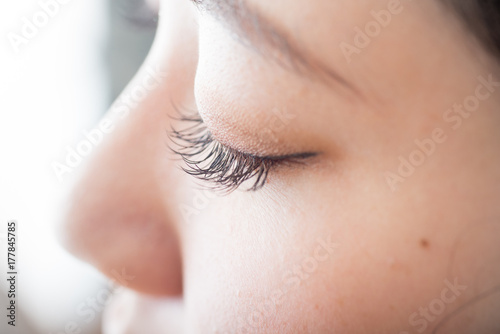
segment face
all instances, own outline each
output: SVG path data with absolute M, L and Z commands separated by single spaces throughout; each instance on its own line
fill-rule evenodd
M 69 202 L 63 240 L 68 249 L 110 277 L 125 272 L 127 292 L 118 293 L 106 312 L 104 328 L 107 333 L 318 333 L 491 333 L 499 329 L 500 239 L 500 142 L 499 85 L 495 65 L 447 10 L 434 1 L 364 1 L 290 0 L 205 1 L 197 7 L 185 0 L 165 0 L 160 4 L 161 18 L 156 41 L 142 69 L 101 123 L 108 130 L 97 152 L 79 170 L 80 175 Z

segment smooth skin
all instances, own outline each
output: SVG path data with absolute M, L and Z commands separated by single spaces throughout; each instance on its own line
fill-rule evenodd
M 265 50 L 259 38 L 241 39 L 223 16 L 199 10 L 187 0 L 165 0 L 160 3 L 161 18 L 155 43 L 146 63 L 129 86 L 128 93 L 141 83 L 150 68 L 161 68 L 161 82 L 124 117 L 109 111 L 116 127 L 82 168 L 69 203 L 62 239 L 68 249 L 112 278 L 114 271 L 126 270 L 128 291 L 117 294 L 105 314 L 104 333 L 369 333 L 450 333 L 498 333 L 500 325 L 500 229 L 500 86 L 497 66 L 448 10 L 431 0 L 401 1 L 402 10 L 349 62 L 340 46 L 344 42 L 354 45 L 355 29 L 373 20 L 371 11 L 387 9 L 389 1 L 315 0 L 246 0 L 247 5 L 285 33 L 314 63 L 326 66 L 344 81 L 320 78 L 316 73 L 298 73 Z M 248 153 L 267 155 L 312 152 L 320 154 L 300 166 L 273 169 L 265 186 L 256 192 L 236 191 L 224 196 L 198 190 L 200 183 L 181 171 L 182 161 L 168 150 L 168 129 L 177 125 L 175 105 L 197 110 L 212 133 L 221 143 Z M 413 172 L 391 188 L 387 172 L 397 174 L 401 157 L 408 159 L 417 146 L 414 141 L 432 138 L 436 128 L 442 130 L 435 148 Z M 479 75 L 494 82 L 478 91 L 485 97 L 473 113 L 445 113 L 477 91 Z

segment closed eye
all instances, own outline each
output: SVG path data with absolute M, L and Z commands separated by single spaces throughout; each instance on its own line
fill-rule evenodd
M 242 152 L 222 144 L 215 139 L 205 125 L 198 113 L 194 114 L 182 114 L 179 120 L 186 124 L 181 131 L 173 128 L 170 132 L 170 138 L 175 147 L 172 147 L 173 152 L 181 157 L 185 164 L 182 169 L 190 175 L 210 184 L 212 189 L 230 193 L 247 181 L 251 181 L 250 186 L 245 190 L 257 191 L 265 185 L 270 172 L 279 166 L 301 164 L 307 159 L 314 157 L 318 153 L 310 152 L 273 156 L 259 156 Z

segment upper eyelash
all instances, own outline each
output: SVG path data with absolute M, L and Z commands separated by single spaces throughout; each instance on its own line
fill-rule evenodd
M 254 179 L 253 184 L 246 190 L 253 191 L 261 189 L 265 184 L 272 168 L 281 163 L 300 163 L 304 159 L 316 155 L 312 153 L 294 154 L 283 156 L 276 156 L 262 157 L 237 151 L 216 141 L 197 112 L 188 114 L 183 113 L 178 120 L 193 124 L 181 130 L 171 129 L 170 138 L 176 147 L 171 149 L 174 153 L 179 155 L 186 164 L 182 169 L 187 173 L 201 180 L 211 182 L 212 189 L 230 192 L 238 188 L 246 181 Z

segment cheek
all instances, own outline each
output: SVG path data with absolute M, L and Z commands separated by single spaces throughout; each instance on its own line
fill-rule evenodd
M 408 329 L 408 317 L 439 296 L 447 278 L 451 252 L 457 236 L 446 231 L 457 229 L 440 220 L 451 215 L 446 199 L 428 198 L 422 205 L 426 210 L 418 210 L 419 204 L 401 193 L 398 197 L 384 190 L 387 186 L 383 181 L 379 184 L 372 176 L 353 167 L 350 175 L 337 178 L 317 172 L 306 184 L 297 184 L 281 192 L 278 186 L 268 187 L 257 193 L 237 192 L 226 198 L 210 199 L 205 209 L 189 227 L 188 240 L 184 240 L 186 299 L 189 314 L 197 315 L 199 329 L 209 326 L 234 332 L 251 332 L 257 329 L 266 329 L 270 332 L 285 330 L 293 332 L 299 328 L 312 332 L 335 330 L 346 333 L 353 324 L 396 331 Z M 415 190 L 414 196 L 419 197 L 419 191 Z M 457 306 L 463 299 L 457 299 Z
M 322 303 L 316 292 L 318 287 L 325 285 L 315 283 L 326 277 L 333 262 L 333 253 L 332 238 L 323 237 L 316 228 L 311 228 L 308 222 L 316 221 L 320 225 L 320 218 L 302 211 L 297 206 L 286 203 L 296 203 L 301 199 L 294 196 L 288 196 L 286 200 L 255 193 L 235 193 L 228 198 L 212 200 L 208 209 L 203 212 L 203 217 L 191 225 L 188 240 L 184 240 L 185 250 L 185 263 L 186 305 L 191 308 L 187 312 L 197 315 L 199 330 L 210 324 L 217 327 L 224 332 L 237 332 L 238 329 L 251 331 L 257 328 L 266 328 L 273 332 L 287 324 L 292 332 L 294 327 L 292 319 L 304 320 L 304 315 L 300 316 L 297 312 L 303 312 L 305 307 L 314 312 L 315 304 Z M 225 324 L 230 327 L 220 328 L 221 324 Z M 331 293 L 329 298 L 336 299 Z
M 199 220 L 190 226 L 189 240 L 184 240 L 185 250 L 185 263 L 186 305 L 193 307 L 187 312 L 197 314 L 200 328 L 206 328 L 207 324 L 227 324 L 234 327 L 224 328 L 233 332 L 246 330 L 250 332 L 260 329 L 267 329 L 270 333 L 285 329 L 292 333 L 299 328 L 309 328 L 317 333 L 319 329 L 336 328 L 336 318 L 331 314 L 338 314 L 345 295 L 353 294 L 359 281 L 349 275 L 362 262 L 353 255 L 343 258 L 349 252 L 358 253 L 348 245 L 342 243 L 344 231 L 333 210 L 321 204 L 331 193 L 321 191 L 308 197 L 306 192 L 280 192 L 275 189 L 266 189 L 259 193 L 236 193 L 228 198 L 211 200 L 210 207 L 205 210 Z M 304 207 L 311 208 L 307 212 Z

